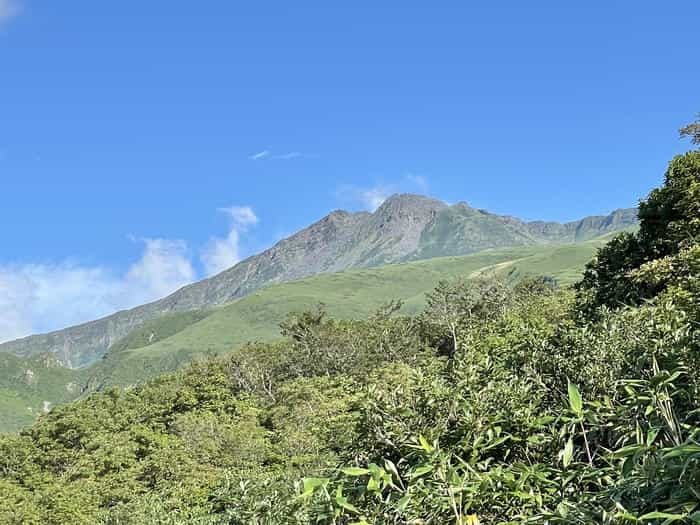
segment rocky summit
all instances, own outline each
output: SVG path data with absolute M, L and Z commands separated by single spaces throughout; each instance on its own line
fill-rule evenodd
M 530 222 L 474 208 L 463 202 L 452 205 L 425 196 L 410 194 L 398 194 L 389 198 L 373 213 L 336 211 L 263 252 L 247 259 L 215 276 L 189 285 L 160 300 L 87 323 L 46 334 L 32 336 L 0 345 L 0 352 L 9 352 L 23 357 L 50 352 L 65 366 L 77 368 L 91 364 L 104 355 L 113 344 L 146 321 L 170 313 L 199 309 L 224 304 L 248 294 L 265 285 L 295 280 L 316 274 L 445 256 L 463 255 L 487 249 L 514 246 L 579 242 L 636 225 L 636 209 L 617 210 L 606 216 L 595 216 L 568 223 L 538 221 Z

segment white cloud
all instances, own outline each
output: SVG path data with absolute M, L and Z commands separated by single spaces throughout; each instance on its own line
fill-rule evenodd
M 381 184 L 368 188 L 364 188 L 348 185 L 341 186 L 336 193 L 337 197 L 344 201 L 358 204 L 364 209 L 373 212 L 383 204 L 391 195 L 402 192 L 418 192 L 424 194 L 428 192 L 429 185 L 425 176 L 409 173 L 397 182 L 388 184 Z
M 336 193 L 337 197 L 341 200 L 349 203 L 358 204 L 365 210 L 373 212 L 389 197 L 398 191 L 398 187 L 394 185 L 380 185 L 370 188 L 361 188 L 348 185 L 344 185 L 339 188 Z
M 0 0 L 0 23 L 1 23 L 15 16 L 19 13 L 20 7 L 18 1 L 14 0 Z
M 187 246 L 185 241 L 160 239 L 143 239 L 146 248 L 141 259 L 130 268 L 125 279 L 126 290 L 136 293 L 136 296 L 131 298 L 131 302 L 137 304 L 165 296 L 196 279 L 196 273 L 187 255 Z
M 428 181 L 426 177 L 422 175 L 411 173 L 405 174 L 405 179 L 409 185 L 413 186 L 419 191 L 423 193 L 427 193 L 429 189 L 429 185 Z
M 33 333 L 44 332 L 87 321 L 160 298 L 193 281 L 197 276 L 187 256 L 187 248 L 184 242 L 161 239 L 143 239 L 144 249 L 142 256 L 124 274 L 119 274 L 105 267 L 97 266 L 83 266 L 69 260 L 59 263 L 0 266 L 0 341 L 7 341 Z
M 234 206 L 227 208 L 221 208 L 218 210 L 230 216 L 230 227 L 228 235 L 224 238 L 212 238 L 207 244 L 201 254 L 201 260 L 204 266 L 207 276 L 215 275 L 233 266 L 241 260 L 240 249 L 240 237 L 242 233 L 248 230 L 248 228 L 258 223 L 258 218 L 250 206 Z
M 268 150 L 264 150 L 257 153 L 255 153 L 249 156 L 249 160 L 257 161 L 258 160 L 262 160 L 270 156 L 270 152 Z
M 0 268 L 0 313 L 0 342 L 21 337 L 32 332 L 32 322 L 30 313 L 32 300 L 36 287 L 33 281 L 21 273 L 10 269 Z
M 365 208 L 371 211 L 374 211 L 382 205 L 389 197 L 394 192 L 388 187 L 377 187 L 364 190 L 360 190 L 358 196 Z
M 277 153 L 273 154 L 270 150 L 265 150 L 248 156 L 249 160 L 256 161 L 268 159 L 269 160 L 291 160 L 303 158 L 310 159 L 314 158 L 318 158 L 318 155 L 312 154 L 305 154 L 301 152 L 297 151 L 291 151 L 283 153 Z
M 231 267 L 240 261 L 240 250 L 239 246 L 240 240 L 240 234 L 233 228 L 225 238 L 212 238 L 207 244 L 201 254 L 201 260 L 204 266 L 207 276 L 213 276 Z
M 279 160 L 290 160 L 302 157 L 302 153 L 294 151 L 292 152 L 284 153 L 282 154 L 274 155 L 273 158 Z
M 0 343 L 32 334 L 50 331 L 96 319 L 122 309 L 126 309 L 159 299 L 200 278 L 194 267 L 185 241 L 157 238 L 131 238 L 136 242 L 144 244 L 141 257 L 121 273 L 106 266 L 81 264 L 71 260 L 52 263 L 0 265 Z M 229 219 L 229 234 L 224 238 L 212 238 L 199 253 L 208 276 L 231 267 L 240 260 L 240 245 L 241 235 L 260 221 L 250 206 L 233 206 L 219 209 Z
M 232 206 L 227 208 L 219 208 L 219 211 L 228 215 L 229 215 L 234 225 L 239 228 L 246 229 L 251 226 L 257 224 L 259 220 L 253 210 L 250 206 Z

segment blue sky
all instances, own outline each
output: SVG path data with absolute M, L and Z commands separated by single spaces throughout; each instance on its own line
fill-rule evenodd
M 678 140 L 677 128 L 700 111 L 697 24 L 700 14 L 698 1 L 490 2 L 287 2 L 173 1 L 0 0 L 0 340 L 55 328 L 155 298 L 268 245 L 336 208 L 370 208 L 393 191 L 415 191 L 529 219 L 569 220 L 632 205 L 660 182 L 667 159 L 689 147 Z

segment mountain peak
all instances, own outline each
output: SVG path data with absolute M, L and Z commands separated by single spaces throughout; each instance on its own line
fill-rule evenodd
M 467 201 L 460 201 L 451 206 L 451 207 L 457 209 L 463 209 L 468 210 L 472 209 L 470 205 L 469 205 Z
M 568 243 L 583 240 L 622 229 L 636 222 L 635 210 L 618 210 L 605 217 L 590 217 L 571 223 L 535 222 L 525 223 L 515 218 L 493 214 L 474 208 L 463 202 L 451 206 L 437 199 L 417 194 L 403 193 L 390 196 L 374 213 L 337 210 L 259 254 L 248 258 L 218 275 L 187 286 L 163 299 L 89 323 L 0 345 L 0 352 L 11 352 L 24 356 L 42 352 L 53 352 L 65 365 L 78 366 L 89 364 L 102 356 L 112 344 L 146 321 L 166 314 L 222 305 L 248 294 L 268 284 L 286 282 L 321 273 L 336 272 L 351 268 L 363 268 L 404 261 L 465 254 L 491 248 L 537 244 Z
M 380 207 L 396 205 L 398 204 L 411 205 L 419 204 L 430 205 L 441 207 L 446 207 L 447 205 L 443 202 L 435 198 L 424 195 L 413 193 L 395 193 L 388 197 Z
M 392 195 L 383 202 L 381 206 L 375 211 L 374 215 L 383 216 L 391 214 L 404 212 L 415 216 L 438 211 L 447 207 L 445 203 L 439 200 L 429 197 L 417 194 L 407 193 L 398 193 Z

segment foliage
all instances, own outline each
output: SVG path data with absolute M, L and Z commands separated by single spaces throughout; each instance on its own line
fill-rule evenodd
M 81 386 L 85 382 L 87 374 L 84 370 L 73 370 L 60 366 L 53 354 L 38 355 L 26 358 L 22 358 L 6 353 L 0 352 L 0 430 L 15 430 L 29 425 L 46 410 L 58 404 L 71 401 L 81 394 Z
M 110 388 L 53 410 L 19 435 L 0 435 L 0 524 L 49 524 L 356 525 L 671 524 L 700 523 L 700 246 L 696 240 L 697 158 L 691 154 L 674 160 L 663 187 L 653 192 L 642 208 L 640 234 L 617 237 L 593 260 L 576 291 L 555 288 L 550 278 L 525 279 L 513 285 L 486 275 L 438 283 L 417 315 L 406 315 L 400 303 L 389 302 L 363 320 L 333 319 L 322 307 L 288 316 L 281 324 L 283 339 L 275 343 L 255 342 L 228 356 L 206 359 L 131 389 Z
M 43 410 L 45 400 L 51 407 L 81 397 L 84 385 L 87 392 L 104 389 L 112 385 L 134 385 L 161 374 L 177 370 L 195 360 L 237 352 L 250 341 L 267 342 L 279 340 L 279 325 L 290 313 L 313 311 L 319 300 L 327 301 L 324 309 L 328 315 L 338 319 L 362 319 L 372 315 L 391 298 L 401 298 L 401 313 L 411 315 L 421 312 L 425 303 L 425 293 L 433 289 L 440 280 L 450 280 L 480 272 L 490 274 L 500 271 L 521 277 L 542 273 L 555 277 L 561 283 L 570 283 L 579 277 L 584 264 L 605 240 L 601 239 L 564 246 L 533 246 L 502 249 L 458 257 L 449 257 L 375 268 L 320 275 L 298 281 L 270 286 L 221 308 L 172 314 L 144 323 L 111 347 L 104 359 L 90 367 L 74 370 L 39 364 L 43 356 L 22 359 L 7 353 L 0 353 L 0 431 L 16 431 L 31 424 Z M 23 380 L 28 368 L 37 374 L 37 381 L 30 385 Z
M 700 113 L 695 121 L 681 128 L 679 131 L 681 137 L 689 137 L 692 143 L 698 145 L 700 144 Z
M 624 305 L 637 305 L 644 300 L 654 297 L 662 290 L 665 283 L 656 279 L 642 279 L 643 273 L 636 272 L 636 279 L 631 275 L 643 265 L 662 258 L 672 256 L 697 244 L 700 237 L 700 151 L 691 151 L 672 160 L 666 173 L 663 185 L 651 192 L 647 199 L 641 202 L 639 208 L 640 229 L 637 233 L 623 233 L 598 251 L 596 258 L 587 265 L 582 281 L 578 285 L 580 310 L 589 318 L 602 306 L 617 308 Z
M 313 311 L 319 301 L 324 301 L 327 314 L 337 319 L 362 319 L 370 316 L 388 300 L 396 298 L 403 301 L 401 313 L 411 315 L 419 313 L 425 305 L 425 295 L 435 287 L 440 280 L 453 280 L 479 272 L 493 273 L 492 269 L 516 270 L 521 276 L 544 274 L 553 276 L 563 284 L 572 283 L 579 278 L 583 267 L 605 239 L 594 240 L 565 246 L 527 246 L 494 250 L 464 256 L 440 258 L 330 274 L 323 274 L 293 282 L 269 286 L 223 307 L 215 309 L 205 318 L 162 339 L 154 338 L 151 344 L 142 347 L 140 342 L 152 333 L 167 334 L 170 326 L 160 327 L 160 320 L 153 321 L 145 331 L 138 330 L 135 335 L 136 345 L 129 336 L 114 348 L 129 342 L 129 349 L 108 353 L 105 359 L 85 371 L 92 377 L 91 385 L 99 389 L 111 384 L 134 384 L 163 373 L 176 370 L 193 360 L 230 353 L 251 341 L 267 343 L 279 339 L 279 325 L 290 313 Z

